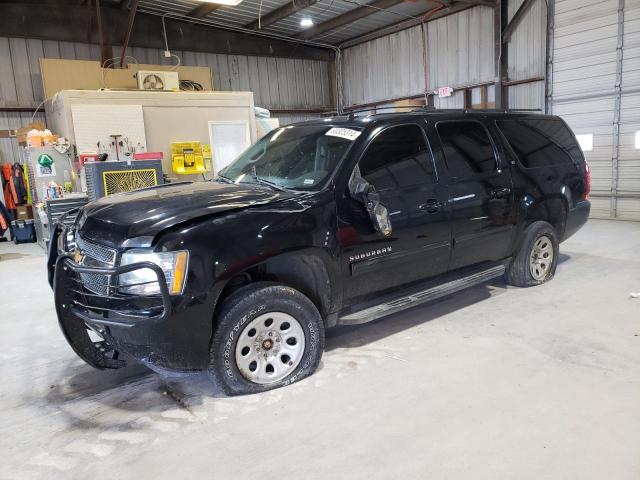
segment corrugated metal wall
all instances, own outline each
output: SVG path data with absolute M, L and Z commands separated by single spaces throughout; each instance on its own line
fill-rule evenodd
M 508 45 L 508 80 L 524 80 L 545 75 L 546 37 L 547 10 L 545 0 L 536 0 L 517 26 L 510 38 Z M 530 83 L 508 87 L 509 103 L 509 108 L 544 109 L 544 81 L 539 81 L 534 83 Z M 524 0 L 509 0 L 508 5 L 509 20 L 511 20 Z
M 477 7 L 429 22 L 423 26 L 418 26 L 346 49 L 343 54 L 343 97 L 345 106 L 376 102 L 422 94 L 425 90 L 424 53 L 423 32 L 426 32 L 429 70 L 429 91 L 444 86 L 456 87 L 494 81 L 493 9 L 488 7 Z M 460 102 L 459 95 L 442 101 L 448 107 L 456 106 Z
M 419 94 L 424 91 L 424 73 L 423 50 L 421 34 L 421 28 L 418 26 L 370 41 L 344 50 L 342 60 L 342 73 L 343 99 L 344 105 L 360 104 Z
M 429 62 L 429 91 L 444 86 L 454 87 L 494 81 L 494 13 L 493 8 L 485 7 L 476 7 L 459 13 L 438 19 L 427 23 L 427 50 Z
M 640 0 L 626 0 L 624 10 L 622 65 L 621 103 L 617 191 L 620 197 L 615 206 L 615 213 L 618 218 L 640 220 L 640 144 L 636 144 L 636 137 L 640 143 Z
M 256 105 L 274 109 L 330 108 L 328 67 L 327 62 L 307 60 L 258 57 L 174 51 L 181 59 L 183 65 L 194 66 L 211 66 L 213 74 L 214 88 L 220 90 L 253 91 Z M 88 60 L 100 60 L 99 48 L 95 45 L 77 43 L 0 37 L 0 107 L 36 107 L 42 100 L 42 87 L 39 66 L 39 57 Z M 160 49 L 132 48 L 126 53 L 132 56 L 140 63 L 162 64 L 166 62 Z M 0 129 L 16 129 L 28 123 L 32 113 L 0 113 Z M 19 152 L 14 139 L 0 139 L 0 161 L 16 159 Z M 39 113 L 35 119 L 44 119 Z M 288 121 L 285 115 L 283 123 Z
M 344 102 L 345 106 L 376 102 L 421 94 L 425 91 L 424 48 L 422 33 L 426 30 L 426 42 L 428 62 L 428 91 L 444 86 L 461 87 L 495 81 L 494 60 L 494 13 L 492 8 L 480 6 L 387 36 L 346 49 L 343 56 L 343 66 Z M 509 67 L 508 76 L 510 80 L 521 80 L 544 76 L 545 72 L 546 24 L 546 0 L 537 0 L 514 31 L 509 43 Z M 511 108 L 525 108 L 544 109 L 544 81 L 508 87 Z M 464 108 L 463 92 L 456 92 L 451 98 L 434 98 L 435 106 L 441 108 Z M 509 0 L 510 19 L 524 0 Z M 494 90 L 490 88 L 488 98 L 489 103 L 494 102 Z M 472 96 L 479 94 L 479 89 L 473 89 Z
M 592 216 L 598 217 L 640 220 L 640 150 L 635 147 L 635 135 L 640 129 L 640 2 L 633 0 L 559 0 L 555 2 L 555 17 L 551 100 L 552 112 L 565 118 L 576 134 L 593 134 L 593 150 L 584 152 L 592 170 Z

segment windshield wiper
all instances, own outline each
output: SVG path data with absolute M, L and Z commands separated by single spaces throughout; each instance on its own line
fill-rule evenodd
M 253 173 L 252 177 L 255 183 L 261 184 L 270 187 L 279 191 L 287 191 L 287 189 L 275 183 L 268 180 L 262 178 L 254 174 Z M 215 178 L 215 180 L 219 180 L 225 183 L 232 184 L 237 183 L 229 178 L 219 174 Z M 238 183 L 253 183 L 251 182 L 242 182 L 242 181 Z
M 229 178 L 222 175 L 218 174 L 215 179 L 218 180 L 218 179 L 223 181 L 225 183 L 233 184 L 234 182 L 230 179 Z
M 276 190 L 281 191 L 287 191 L 287 189 L 286 188 L 281 186 L 274 182 L 267 180 L 256 175 L 253 175 L 254 182 L 264 185 L 268 186 Z
M 251 169 L 251 174 L 253 179 L 256 183 L 268 186 L 279 191 L 286 191 L 287 189 L 281 186 L 274 182 L 265 179 L 258 176 L 257 174 L 255 165 L 253 165 Z

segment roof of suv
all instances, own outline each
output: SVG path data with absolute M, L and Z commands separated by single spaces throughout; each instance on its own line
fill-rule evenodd
M 425 117 L 444 120 L 445 119 L 459 119 L 485 117 L 490 116 L 497 119 L 512 118 L 521 118 L 534 116 L 538 117 L 559 118 L 555 116 L 542 114 L 537 111 L 510 111 L 488 110 L 466 110 L 462 109 L 442 110 L 431 110 L 426 109 L 407 112 L 396 112 L 369 114 L 365 112 L 348 114 L 305 121 L 296 124 L 303 125 L 340 124 L 345 126 L 362 127 L 367 127 L 379 123 L 391 120 L 406 119 L 414 117 Z

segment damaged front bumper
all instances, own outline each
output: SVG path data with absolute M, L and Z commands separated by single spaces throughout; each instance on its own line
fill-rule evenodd
M 74 262 L 70 254 L 62 254 L 55 260 L 54 291 L 56 309 L 61 328 L 67 340 L 76 353 L 89 364 L 97 368 L 119 368 L 124 365 L 117 349 L 118 341 L 111 336 L 110 327 L 133 328 L 144 322 L 146 328 L 152 328 L 151 324 L 164 321 L 171 313 L 171 301 L 162 270 L 156 265 L 150 262 L 144 262 L 111 268 L 85 267 Z M 161 291 L 161 295 L 137 296 L 117 294 L 117 287 L 111 287 L 108 296 L 98 295 L 86 289 L 80 277 L 81 273 L 105 275 L 115 279 L 122 274 L 143 268 L 153 270 L 158 277 Z M 88 328 L 103 338 L 97 342 L 93 341 L 89 335 Z
M 155 366 L 170 370 L 187 371 L 206 369 L 211 328 L 210 318 L 211 306 L 205 301 L 198 301 L 195 296 L 184 295 L 172 297 L 169 293 L 164 273 L 159 266 L 151 262 L 141 262 L 120 266 L 99 267 L 84 265 L 75 261 L 74 252 L 64 250 L 60 253 L 56 247 L 58 236 L 68 233 L 57 225 L 52 233 L 48 264 L 50 282 L 54 292 L 56 310 L 60 326 L 65 337 L 72 348 L 87 364 L 99 369 L 112 369 L 124 367 L 122 352 L 149 366 Z M 160 289 L 160 294 L 126 294 L 119 291 L 117 279 L 121 275 L 139 269 L 149 269 L 155 273 Z M 99 294 L 89 289 L 83 280 L 88 275 L 104 275 L 111 279 L 106 294 Z

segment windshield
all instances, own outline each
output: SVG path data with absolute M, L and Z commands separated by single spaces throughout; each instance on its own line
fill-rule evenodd
M 360 130 L 351 128 L 337 128 L 326 125 L 290 125 L 272 131 L 243 153 L 227 167 L 219 172 L 219 175 L 236 183 L 259 183 L 297 190 L 318 190 L 332 173 L 355 139 L 360 134 Z

